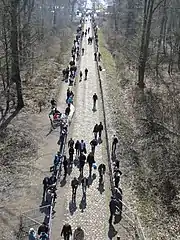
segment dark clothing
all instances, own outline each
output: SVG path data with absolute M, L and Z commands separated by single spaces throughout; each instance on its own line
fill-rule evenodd
M 97 53 L 95 51 L 94 56 L 94 60 L 97 61 Z
M 67 169 L 68 163 L 66 156 L 64 156 L 63 166 L 64 168 L 64 174 L 66 177 L 67 173 Z
M 118 138 L 116 137 L 114 137 L 112 144 L 112 153 L 115 154 L 116 148 L 116 146 L 118 142 Z
M 103 129 L 103 125 L 100 123 L 98 127 L 99 137 L 100 139 L 102 134 Z
M 38 228 L 38 234 L 39 236 L 42 232 L 46 232 L 44 233 L 48 234 L 49 229 L 47 225 L 43 224 Z
M 79 156 L 80 152 L 80 142 L 78 141 L 76 141 L 75 146 L 76 151 L 76 155 Z
M 45 177 L 43 181 L 43 200 L 45 198 L 45 194 L 47 189 L 49 185 L 49 178 L 47 177 Z
M 83 154 L 81 154 L 79 158 L 79 166 L 80 174 L 83 175 L 83 169 L 85 164 L 86 156 Z
M 92 170 L 92 166 L 94 162 L 95 164 L 94 155 L 90 153 L 87 158 L 87 162 L 89 165 L 89 174 L 91 177 Z
M 99 128 L 97 123 L 94 127 L 93 131 L 95 139 L 97 139 L 97 133 L 99 132 Z
M 68 142 L 68 147 L 73 147 L 74 146 L 74 142 L 71 138 Z
M 70 112 L 70 107 L 68 106 L 65 111 L 65 113 L 68 117 Z
M 85 76 L 87 79 L 88 70 L 86 67 L 85 72 Z
M 71 163 L 73 160 L 74 150 L 75 149 L 71 147 L 70 149 L 69 147 L 69 159 Z
M 88 179 L 85 177 L 81 180 L 82 188 L 83 193 L 87 192 L 86 191 L 86 189 L 88 185 Z
M 98 144 L 96 139 L 93 139 L 90 143 L 92 150 L 93 154 L 95 152 L 95 148 L 97 145 Z
M 97 95 L 95 93 L 93 96 L 93 100 L 96 102 L 98 99 Z
M 71 182 L 72 192 L 72 198 L 74 194 L 76 197 L 76 193 L 77 189 L 79 183 L 77 179 L 73 179 Z
M 61 237 L 63 235 L 64 236 L 64 240 L 69 240 L 70 236 L 71 234 L 72 236 L 72 230 L 70 225 L 69 224 L 65 224 L 63 227 L 62 231 L 61 232 Z
M 56 104 L 56 101 L 53 99 L 52 98 L 51 103 L 51 104 L 53 108 Z

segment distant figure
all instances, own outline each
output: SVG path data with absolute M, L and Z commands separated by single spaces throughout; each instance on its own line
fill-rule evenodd
M 65 113 L 68 117 L 70 113 L 70 104 L 68 104 L 68 106 L 65 110 Z
M 95 149 L 98 144 L 97 140 L 95 139 L 93 139 L 90 143 L 91 147 L 91 150 L 93 154 L 95 153 Z
M 75 200 L 76 196 L 76 193 L 78 186 L 79 183 L 76 177 L 73 177 L 75 178 L 71 181 L 72 193 L 72 201 Z
M 101 139 L 102 132 L 103 130 L 103 126 L 101 121 L 98 127 L 99 137 Z
M 84 233 L 83 229 L 79 226 L 75 229 L 74 234 L 74 235 L 73 238 L 74 236 L 73 240 L 84 240 Z
M 118 139 L 116 135 L 113 136 L 112 145 L 112 155 L 115 155 L 116 149 L 116 147 L 118 143 Z
M 100 63 L 101 59 L 101 53 L 99 51 L 98 56 L 98 60 Z
M 79 80 L 81 83 L 82 79 L 83 74 L 81 70 L 80 72 L 80 80 Z
M 61 233 L 61 237 L 63 234 L 64 240 L 69 240 L 70 238 L 71 235 L 72 237 L 72 229 L 70 224 L 66 223 L 63 227 Z
M 81 181 L 82 185 L 82 191 L 84 195 L 86 193 L 86 189 L 88 185 L 88 179 L 85 177 L 83 177 Z
M 86 67 L 85 72 L 85 80 L 87 80 L 88 70 Z
M 54 98 L 52 98 L 51 102 L 51 106 L 52 110 L 54 108 L 56 108 L 56 102 Z
M 85 49 L 83 47 L 82 49 L 82 56 L 84 56 L 84 53 Z
M 95 51 L 94 56 L 94 61 L 97 61 L 97 53 Z
M 97 123 L 94 127 L 93 131 L 94 135 L 94 138 L 97 139 L 97 134 L 99 131 L 99 127 Z
M 93 109 L 95 112 L 96 108 L 96 102 L 98 99 L 98 97 L 96 93 L 94 93 L 93 98 Z
M 87 162 L 89 165 L 89 176 L 91 176 L 92 172 L 92 167 L 94 162 L 95 164 L 94 155 L 91 151 L 91 154 L 90 152 L 87 158 Z
M 75 144 L 76 156 L 79 156 L 80 152 L 80 143 L 78 139 Z

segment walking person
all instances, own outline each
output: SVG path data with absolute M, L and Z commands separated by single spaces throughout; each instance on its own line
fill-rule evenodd
M 92 172 L 92 167 L 94 162 L 95 164 L 94 155 L 92 152 L 90 152 L 87 158 L 87 162 L 89 165 L 89 176 L 91 176 Z
M 68 116 L 69 116 L 70 112 L 70 104 L 68 104 L 68 106 L 65 110 L 65 115 Z
M 46 191 L 49 185 L 49 177 L 45 177 L 43 180 L 43 201 L 44 201 L 46 193 Z
M 80 152 L 84 152 L 86 154 L 87 153 L 86 149 L 86 145 L 84 141 L 85 140 L 81 140 L 80 145 Z
M 119 186 L 120 178 L 122 174 L 122 173 L 119 169 L 115 169 L 114 177 L 115 187 L 118 188 Z
M 72 236 L 72 229 L 70 224 L 66 223 L 63 227 L 61 232 L 61 236 L 65 237 L 64 238 L 64 240 L 70 240 L 70 236 Z
M 90 142 L 91 148 L 91 150 L 94 155 L 95 152 L 95 148 L 97 145 L 98 144 L 96 139 L 94 139 Z
M 83 74 L 81 70 L 80 73 L 80 81 L 79 79 L 80 83 L 82 80 Z
M 79 157 L 80 153 L 80 143 L 78 139 L 75 144 L 76 156 Z
M 110 213 L 109 224 L 112 225 L 113 216 L 115 216 L 116 211 L 118 204 L 117 200 L 112 196 L 111 195 L 111 199 L 109 205 Z
M 95 112 L 96 108 L 96 103 L 98 99 L 98 97 L 96 93 L 94 93 L 93 98 L 93 109 Z
M 99 51 L 98 56 L 98 60 L 100 63 L 101 59 L 101 53 Z
M 73 162 L 74 149 L 75 148 L 71 147 L 69 149 L 69 160 L 71 166 Z
M 68 162 L 65 154 L 64 157 L 63 163 L 64 171 L 64 176 L 66 179 L 67 174 Z
M 98 124 L 95 124 L 93 131 L 94 135 L 94 137 L 97 141 L 97 135 L 99 131 L 99 127 Z
M 112 155 L 115 155 L 116 149 L 116 147 L 118 143 L 118 139 L 116 135 L 113 136 L 112 145 Z
M 82 56 L 84 56 L 84 53 L 85 49 L 83 47 L 82 49 Z
M 102 183 L 103 181 L 103 177 L 105 173 L 106 169 L 106 168 L 105 164 L 101 163 L 103 164 L 100 164 L 98 168 L 99 176 L 99 182 Z
M 82 190 L 83 194 L 86 194 L 86 190 L 88 185 L 88 179 L 85 177 L 83 177 L 81 181 L 82 186 Z
M 101 121 L 99 125 L 98 125 L 99 139 L 101 139 L 102 132 L 103 130 L 103 126 Z
M 95 51 L 94 56 L 94 61 L 97 61 L 97 53 Z
M 83 171 L 85 163 L 86 157 L 82 151 L 80 154 L 79 161 L 79 165 L 80 175 L 83 176 Z
M 76 197 L 76 193 L 78 186 L 79 183 L 76 177 L 73 177 L 75 178 L 71 181 L 72 193 L 72 201 L 75 201 Z
M 88 70 L 86 67 L 85 72 L 85 80 L 87 80 Z
M 68 142 L 68 148 L 72 147 L 73 149 L 74 145 L 74 141 L 71 137 L 70 140 Z

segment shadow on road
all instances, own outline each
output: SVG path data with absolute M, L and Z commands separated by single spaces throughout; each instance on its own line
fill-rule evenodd
M 66 179 L 66 177 L 64 177 L 60 183 L 60 187 L 64 187 L 67 182 Z
M 79 207 L 81 210 L 81 212 L 84 212 L 84 208 L 85 209 L 87 205 L 86 200 L 86 193 L 84 193 L 81 200 Z
M 104 181 L 103 183 L 99 182 L 99 184 L 98 188 L 97 188 L 101 195 L 105 190 L 104 187 Z
M 108 234 L 109 239 L 112 240 L 114 236 L 115 237 L 116 236 L 118 232 L 116 231 L 113 225 L 109 225 L 109 229 Z
M 96 174 L 94 173 L 93 175 L 88 177 L 88 188 L 91 184 L 92 185 L 93 182 L 96 178 Z
M 71 215 L 73 215 L 77 208 L 76 203 L 76 201 L 72 201 L 72 199 L 69 203 L 69 210 Z

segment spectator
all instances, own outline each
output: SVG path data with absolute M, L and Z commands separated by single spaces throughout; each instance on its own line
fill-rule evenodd
M 80 154 L 79 161 L 79 165 L 80 175 L 84 176 L 83 175 L 83 171 L 85 163 L 86 157 L 82 151 Z
M 74 145 L 74 141 L 71 137 L 70 140 L 68 142 L 68 148 L 72 147 L 73 149 Z
M 118 139 L 116 135 L 113 136 L 112 145 L 112 154 L 115 155 L 117 143 L 118 143 Z
M 32 228 L 30 228 L 29 233 L 29 240 L 36 240 L 37 238 L 36 237 L 36 233 L 34 229 Z
M 82 185 L 82 190 L 84 195 L 86 193 L 86 189 L 88 185 L 88 179 L 85 177 L 83 177 L 81 181 Z
M 38 235 L 39 235 L 43 232 L 45 232 L 47 235 L 49 231 L 49 229 L 46 223 L 44 222 L 43 221 L 42 225 L 39 226 L 38 231 Z
M 98 97 L 96 93 L 94 93 L 93 98 L 93 110 L 96 110 L 96 102 L 98 99 Z
M 46 191 L 49 185 L 49 177 L 45 177 L 43 181 L 43 201 L 45 198 Z
M 80 145 L 80 152 L 84 152 L 86 155 L 87 150 L 86 152 L 86 145 L 84 141 L 85 140 L 81 140 Z
M 71 182 L 72 192 L 72 200 L 76 198 L 76 193 L 78 186 L 79 183 L 77 179 L 76 178 L 75 176 L 74 178 Z
M 92 149 L 91 150 L 94 155 L 95 152 L 95 148 L 97 145 L 98 144 L 96 139 L 93 139 L 90 143 Z

